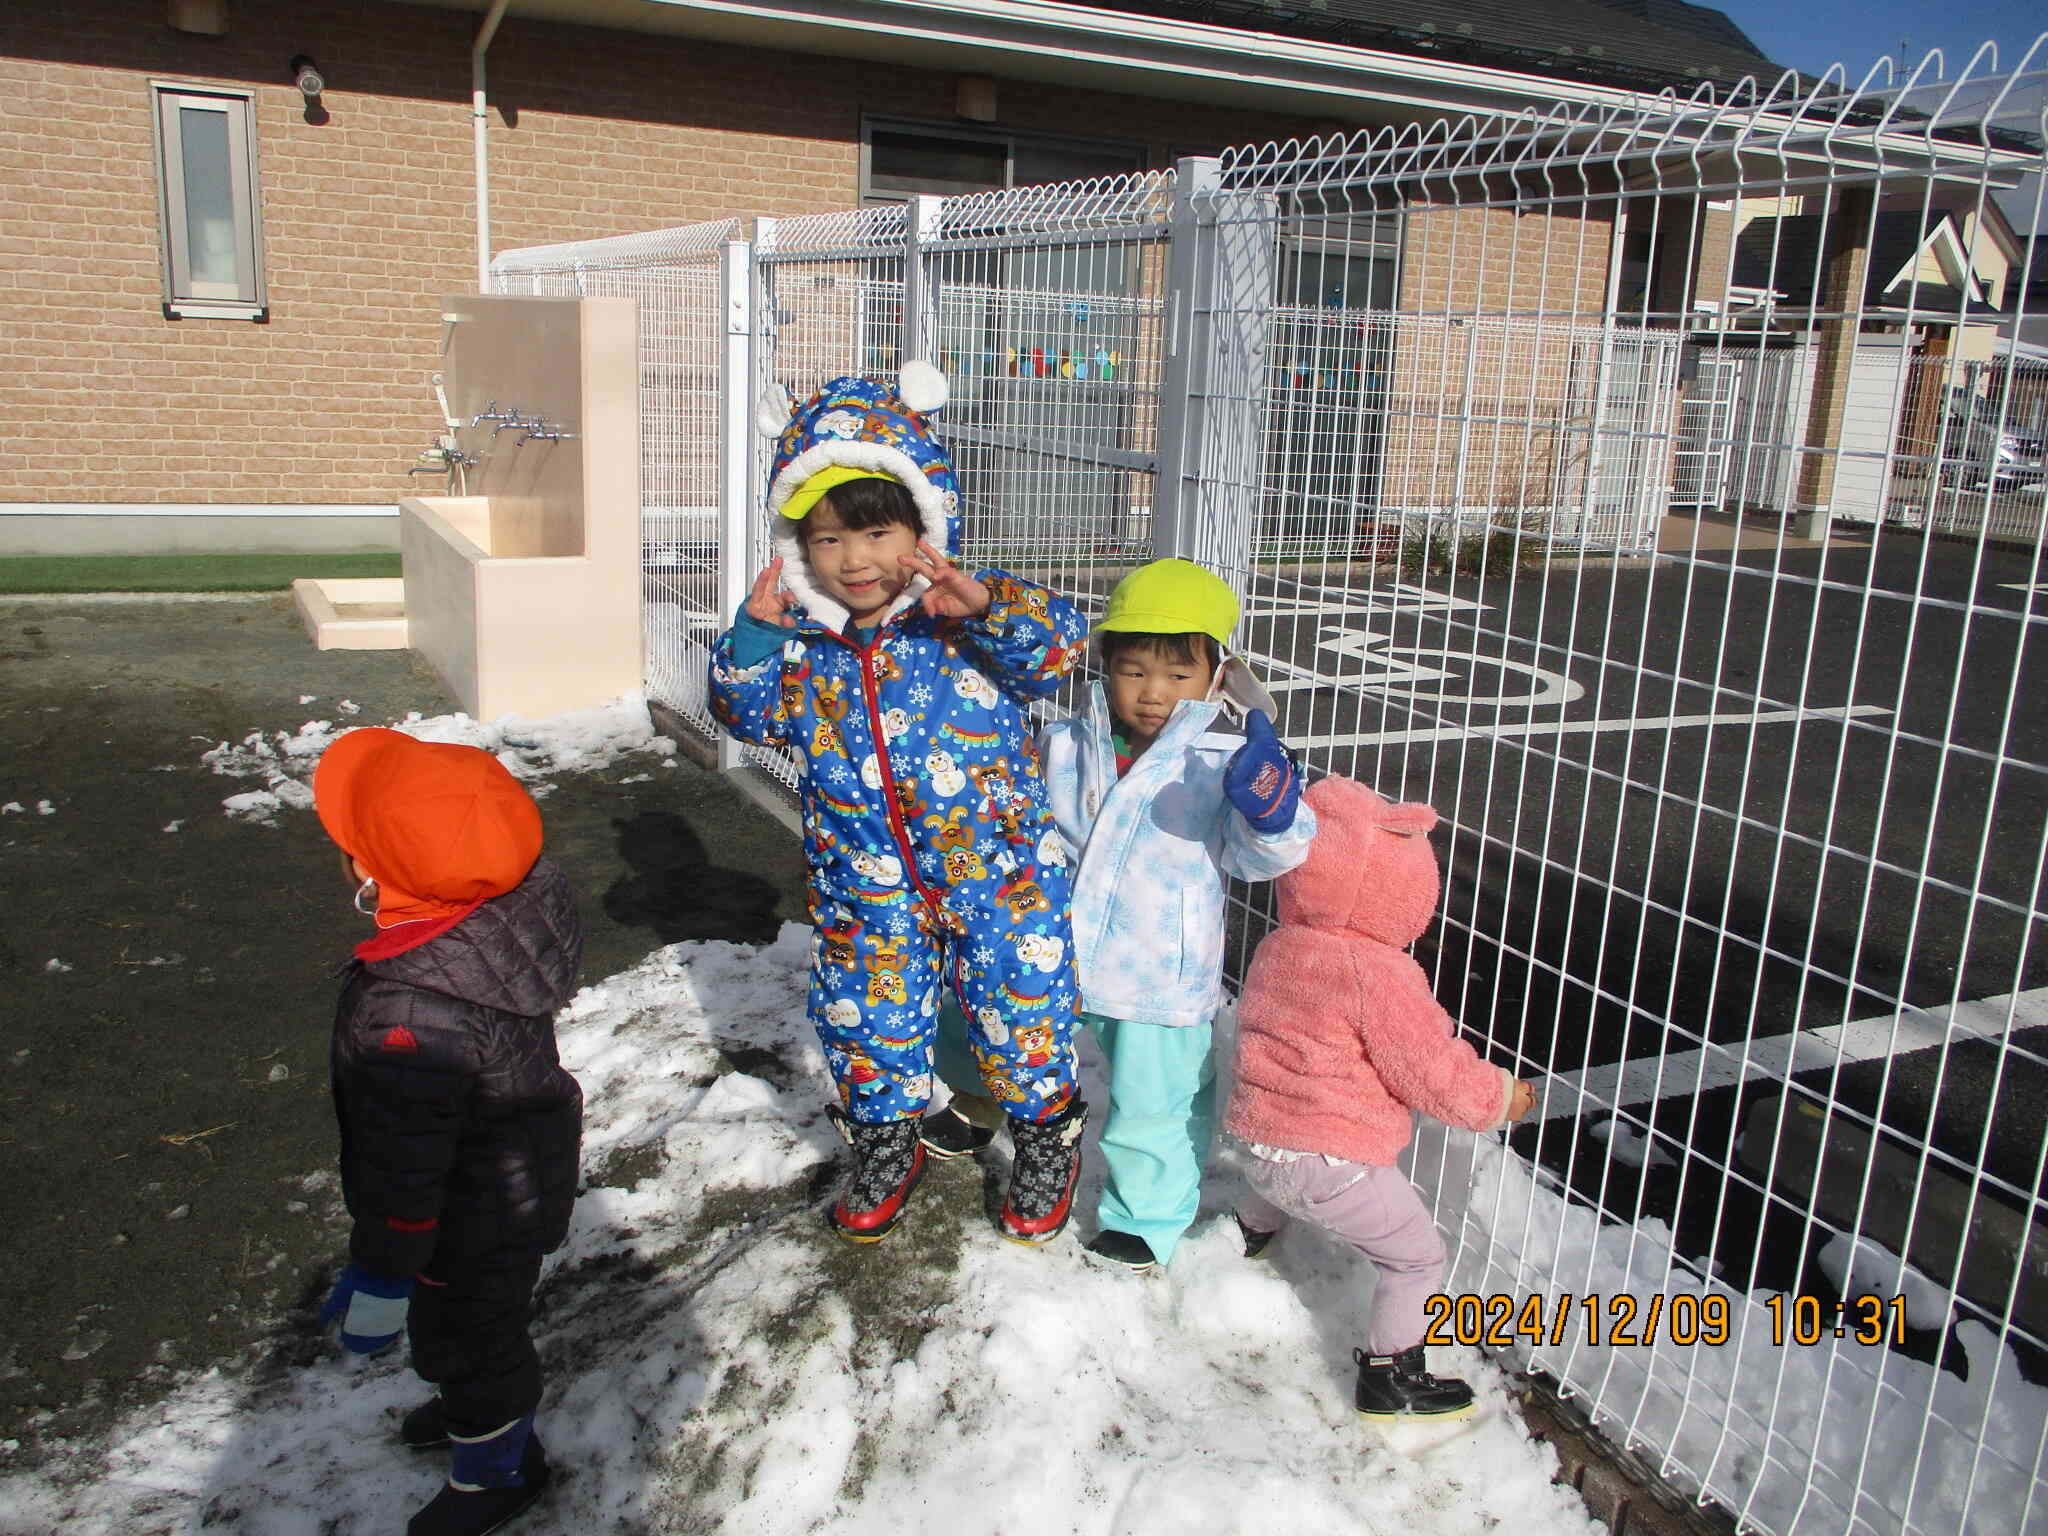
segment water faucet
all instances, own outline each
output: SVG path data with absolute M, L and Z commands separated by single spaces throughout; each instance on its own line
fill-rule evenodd
M 406 470 L 408 476 L 429 473 L 454 473 L 460 470 L 476 467 L 479 461 L 475 456 L 462 453 L 451 445 L 454 439 L 450 438 L 422 452 L 419 457 L 423 462 Z
M 473 428 L 486 421 L 507 422 L 518 419 L 516 410 L 509 412 L 500 412 L 494 398 L 489 403 L 485 410 L 472 417 L 470 425 Z

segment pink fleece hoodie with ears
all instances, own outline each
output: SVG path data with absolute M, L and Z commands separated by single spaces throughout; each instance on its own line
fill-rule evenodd
M 1318 832 L 1304 863 L 1276 881 L 1280 925 L 1257 949 L 1239 1001 L 1236 1079 L 1224 1127 L 1240 1139 L 1280 1149 L 1326 1154 L 1360 1164 L 1392 1165 L 1412 1135 L 1411 1109 L 1474 1131 L 1505 1125 L 1515 1076 L 1480 1059 L 1433 997 L 1423 970 L 1404 949 L 1423 933 L 1435 914 L 1441 887 L 1437 862 L 1426 835 L 1438 818 L 1426 804 L 1390 804 L 1356 781 L 1330 777 L 1310 786 L 1304 797 L 1318 815 Z

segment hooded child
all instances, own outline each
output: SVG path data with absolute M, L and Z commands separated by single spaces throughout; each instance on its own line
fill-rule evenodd
M 1405 950 L 1425 932 L 1438 907 L 1441 875 L 1427 836 L 1438 816 L 1427 804 L 1390 804 L 1356 780 L 1330 777 L 1309 788 L 1304 802 L 1320 816 L 1320 831 L 1306 861 L 1276 883 L 1278 924 L 1256 950 L 1239 1002 L 1236 1071 L 1224 1129 L 1246 1147 L 1249 1193 L 1236 1209 L 1248 1256 L 1258 1257 L 1292 1218 L 1320 1226 L 1367 1258 L 1377 1270 L 1365 1345 L 1357 1350 L 1356 1410 L 1371 1422 L 1457 1418 L 1473 1411 L 1471 1387 L 1426 1370 L 1426 1299 L 1443 1287 L 1447 1252 L 1430 1213 L 1397 1164 L 1417 1111 L 1471 1131 L 1497 1130 L 1529 1114 L 1533 1086 L 1480 1057 L 1433 997 L 1423 968 Z
M 829 1220 L 846 1239 L 872 1243 L 895 1229 L 929 1163 L 918 1133 L 932 1090 L 931 1043 L 944 989 L 980 1024 L 969 1044 L 980 1086 L 1001 1108 L 1015 1151 L 998 1230 L 1011 1241 L 1039 1245 L 1059 1235 L 1070 1215 L 1086 1109 L 1076 1090 L 1067 854 L 1051 818 L 1029 708 L 1055 691 L 1079 657 L 1086 621 L 1048 588 L 995 569 L 968 574 L 956 566 L 963 535 L 958 487 L 943 444 L 926 417 L 946 400 L 945 379 L 925 362 L 904 366 L 897 387 L 855 376 L 832 380 L 779 425 L 768 500 L 775 558 L 756 580 L 746 607 L 713 649 L 709 689 L 713 714 L 735 738 L 790 752 L 799 768 L 814 945 L 808 1004 L 838 1090 L 832 1117 L 853 1150 L 853 1168 Z
M 376 931 L 348 963 L 332 1036 L 331 1070 L 344 1198 L 351 1218 L 350 1259 L 321 1313 L 351 1353 L 375 1353 L 409 1333 L 413 1368 L 439 1392 L 404 1418 L 399 1437 L 412 1450 L 448 1449 L 449 1481 L 408 1524 L 408 1536 L 470 1536 L 497 1528 L 538 1499 L 553 1475 L 534 1426 L 543 1377 L 527 1327 L 542 1258 L 565 1240 L 577 1185 L 582 1093 L 558 1058 L 552 1017 L 573 993 L 582 940 L 574 893 L 558 866 L 542 857 L 542 820 L 533 800 L 491 753 L 372 727 L 346 733 L 324 752 L 312 781 L 316 810 Z
M 1094 637 L 1103 672 L 1081 714 L 1045 728 L 1042 745 L 1054 816 L 1077 863 L 1072 927 L 1084 1018 L 1108 1065 L 1110 1104 L 1098 1145 L 1107 1170 L 1091 1257 L 1137 1273 L 1167 1262 L 1195 1216 L 1215 1122 L 1212 1019 L 1222 1003 L 1227 882 L 1268 880 L 1300 865 L 1316 832 L 1316 814 L 1299 803 L 1301 778 L 1271 727 L 1271 699 L 1227 648 L 1240 616 L 1237 598 L 1225 581 L 1192 561 L 1168 558 L 1140 567 L 1116 585 Z M 926 1143 L 942 1154 L 968 1150 L 985 1138 L 985 1112 L 969 1090 L 927 1121 Z M 941 1075 L 956 1085 L 948 1031 L 941 1036 Z

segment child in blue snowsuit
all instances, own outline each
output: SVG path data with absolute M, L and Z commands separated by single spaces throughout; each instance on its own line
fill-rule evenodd
M 1166 1261 L 1194 1217 L 1214 1121 L 1211 1019 L 1222 1002 L 1226 879 L 1270 880 L 1303 862 L 1315 831 L 1314 811 L 1299 803 L 1300 777 L 1270 726 L 1270 699 L 1225 647 L 1238 619 L 1238 602 L 1224 581 L 1191 562 L 1167 558 L 1138 569 L 1116 587 L 1095 636 L 1105 677 L 1091 688 L 1085 713 L 1046 728 L 1041 742 L 1054 815 L 1078 861 L 1072 926 L 1084 1017 L 1109 1065 L 1111 1102 L 1100 1140 L 1107 1178 L 1090 1255 L 1140 1272 Z M 985 1112 L 968 1087 L 927 1123 L 926 1144 L 942 1155 L 980 1143 Z M 958 1085 L 947 1038 L 939 1064 L 948 1085 Z
M 854 1168 L 830 1220 L 849 1240 L 874 1242 L 896 1227 L 928 1162 L 918 1134 L 931 1089 L 931 1049 L 942 984 L 981 1025 L 970 1042 L 980 1087 L 1003 1108 L 1016 1150 L 1000 1231 L 1015 1242 L 1046 1243 L 1065 1226 L 1078 1173 L 1085 1106 L 1077 1095 L 1071 1033 L 1078 1000 L 1072 972 L 1067 856 L 1048 806 L 1029 710 L 1077 662 L 1087 627 L 1077 610 L 1045 588 L 993 569 L 971 576 L 952 565 L 962 543 L 957 488 L 944 448 L 923 416 L 945 402 L 945 381 L 929 364 L 908 363 L 895 391 L 872 379 L 836 378 L 792 414 L 777 443 L 768 501 L 776 559 L 758 577 L 744 611 L 716 644 L 710 668 L 711 710 L 735 737 L 792 751 L 799 767 L 814 939 L 809 1006 L 839 1092 L 834 1118 L 854 1151 Z

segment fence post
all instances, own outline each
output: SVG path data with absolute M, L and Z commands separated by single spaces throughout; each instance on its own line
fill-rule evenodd
M 1152 529 L 1153 554 L 1192 559 L 1216 568 L 1248 570 L 1260 506 L 1267 332 L 1275 297 L 1276 199 L 1267 193 L 1222 199 L 1221 161 L 1207 156 L 1178 160 L 1169 220 L 1165 329 Z
M 914 359 L 928 359 L 937 364 L 937 349 L 931 338 L 936 336 L 937 284 L 927 264 L 927 251 L 937 242 L 944 199 L 936 195 L 920 194 L 911 199 L 905 226 L 904 272 L 898 359 L 899 371 L 902 363 Z
M 751 585 L 751 476 L 755 383 L 752 371 L 753 297 L 752 247 L 745 241 L 725 242 L 720 260 L 722 328 L 718 497 L 718 620 L 721 628 L 735 616 Z M 723 730 L 717 736 L 717 764 L 722 771 L 739 767 L 744 759 L 740 744 Z

